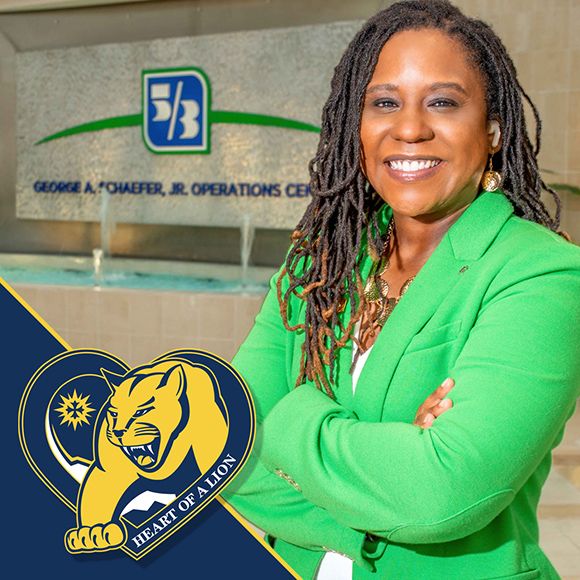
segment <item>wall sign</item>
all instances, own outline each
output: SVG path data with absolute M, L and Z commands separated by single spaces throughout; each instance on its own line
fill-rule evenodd
M 119 222 L 240 227 L 245 223 L 256 227 L 293 229 L 310 199 L 307 166 L 317 147 L 321 110 L 330 90 L 331 74 L 345 48 L 360 25 L 359 21 L 312 26 L 27 53 L 17 55 L 18 134 L 17 217 L 32 219 L 99 221 L 106 210 L 109 218 Z

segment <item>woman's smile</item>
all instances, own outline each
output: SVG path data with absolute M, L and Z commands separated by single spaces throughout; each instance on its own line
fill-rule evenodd
M 386 167 L 393 179 L 403 182 L 410 182 L 423 180 L 432 176 L 441 166 L 443 160 L 435 158 L 395 156 L 390 156 L 385 161 Z
M 361 120 L 361 164 L 367 178 L 380 197 L 392 207 L 395 216 L 406 216 L 430 222 L 450 217 L 453 222 L 477 196 L 482 175 L 492 148 L 487 128 L 487 109 L 485 95 L 485 82 L 477 71 L 467 60 L 465 50 L 456 42 L 439 30 L 424 29 L 399 32 L 384 45 L 366 91 Z

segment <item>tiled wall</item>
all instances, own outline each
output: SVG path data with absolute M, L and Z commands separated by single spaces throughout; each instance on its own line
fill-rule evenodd
M 230 361 L 251 327 L 263 300 L 264 294 L 208 294 L 185 292 L 132 290 L 57 286 L 13 284 L 13 289 L 73 348 L 97 348 L 110 352 L 123 360 L 132 367 L 146 363 L 170 350 L 181 348 L 202 348 Z
M 537 106 L 543 122 L 542 141 L 539 160 L 541 169 L 552 170 L 554 174 L 543 173 L 547 183 L 565 183 L 580 187 L 580 0 L 458 0 L 454 2 L 469 15 L 480 17 L 491 24 L 506 46 L 515 63 L 521 84 Z M 562 229 L 570 233 L 575 242 L 580 244 L 580 196 L 564 192 L 562 196 L 564 208 Z M 529 116 L 528 131 L 534 134 L 534 126 Z

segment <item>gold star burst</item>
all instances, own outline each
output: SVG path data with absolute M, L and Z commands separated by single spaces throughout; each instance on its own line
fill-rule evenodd
M 62 402 L 61 406 L 55 409 L 61 415 L 62 419 L 61 424 L 67 423 L 68 427 L 72 425 L 74 430 L 83 423 L 89 424 L 90 414 L 91 412 L 96 411 L 88 403 L 89 396 L 83 397 L 82 393 L 78 396 L 75 389 L 71 395 L 65 396 L 61 395 Z

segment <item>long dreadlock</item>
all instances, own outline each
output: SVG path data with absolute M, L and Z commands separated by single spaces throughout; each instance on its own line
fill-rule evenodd
M 537 222 L 555 231 L 560 221 L 561 203 L 555 191 L 548 187 L 541 178 L 536 157 L 540 148 L 541 123 L 537 109 L 518 82 L 516 70 L 504 46 L 489 25 L 480 20 L 469 18 L 446 0 L 409 0 L 395 3 L 368 20 L 349 45 L 334 73 L 330 95 L 323 109 L 321 135 L 316 155 L 309 164 L 311 201 L 292 236 L 292 246 L 278 282 L 278 298 L 284 324 L 289 331 L 305 330 L 298 384 L 310 379 L 330 396 L 337 349 L 344 346 L 352 334 L 355 323 L 361 318 L 365 305 L 360 269 L 362 240 L 365 230 L 370 254 L 380 256 L 384 245 L 379 229 L 377 211 L 382 204 L 363 174 L 360 165 L 360 132 L 361 114 L 366 88 L 372 76 L 383 45 L 396 33 L 405 30 L 438 29 L 461 42 L 470 63 L 481 73 L 485 86 L 488 119 L 499 118 L 502 129 L 502 140 L 500 170 L 503 178 L 502 190 L 514 207 L 514 213 L 527 220 Z M 288 303 L 292 293 L 306 301 L 305 322 L 291 327 L 288 320 Z M 536 147 L 532 145 L 527 133 L 522 96 L 531 106 L 536 121 Z M 556 202 L 556 217 L 552 218 L 540 197 L 542 189 L 552 194 Z M 339 316 L 348 296 L 350 306 L 349 322 L 345 325 Z M 286 275 L 290 286 L 284 293 L 281 284 Z

